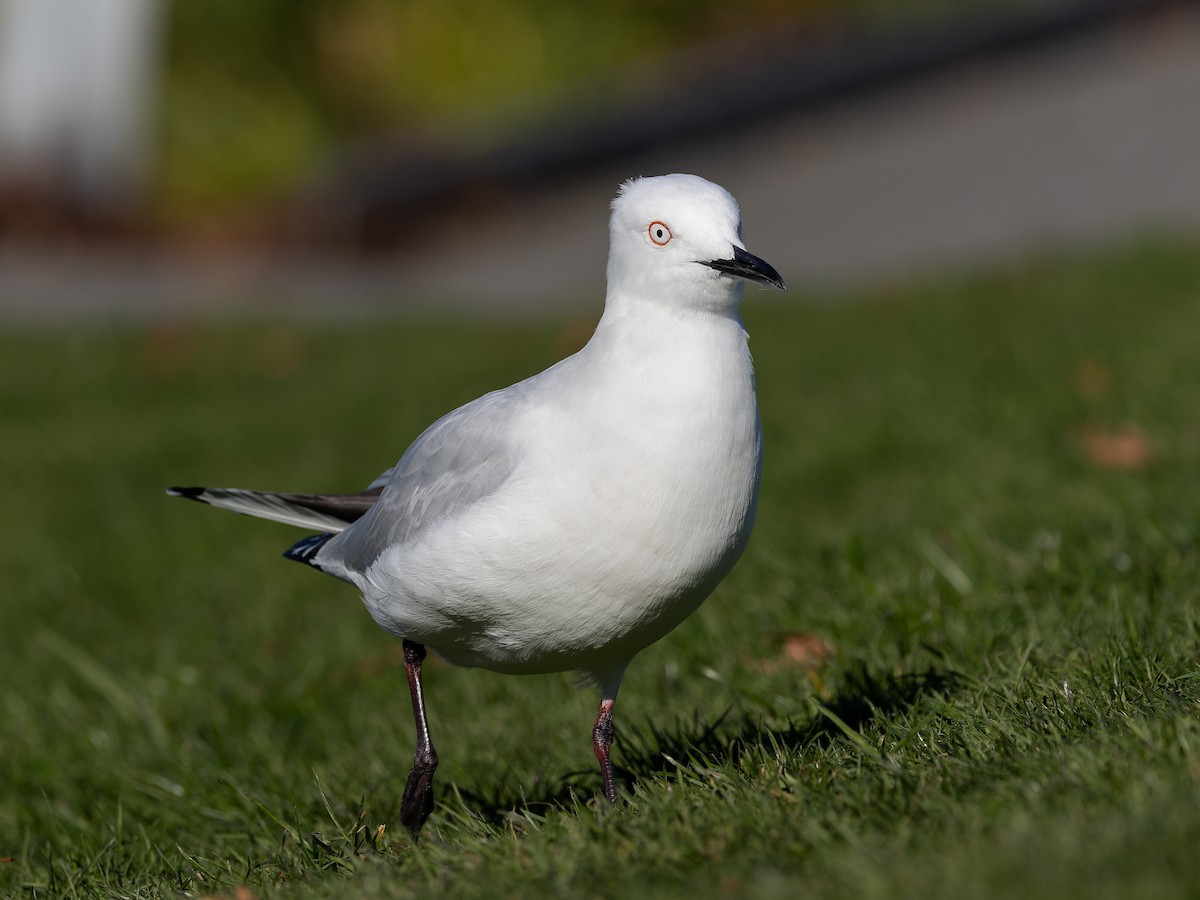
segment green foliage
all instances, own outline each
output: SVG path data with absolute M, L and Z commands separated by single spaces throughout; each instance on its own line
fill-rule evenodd
M 640 100 L 677 87 L 667 66 L 660 75 L 629 81 L 633 67 L 735 32 L 766 33 L 784 21 L 842 27 L 855 17 L 880 25 L 1044 2 L 1040 0 L 929 0 L 899 5 L 870 0 L 751 0 L 734 5 L 714 0 L 612 0 L 603 4 L 566 4 L 547 0 L 259 0 L 176 0 L 169 8 L 164 89 L 159 107 L 160 161 L 155 198 L 161 212 L 181 220 L 271 198 L 308 176 L 338 145 L 361 136 L 455 123 L 456 146 L 486 146 L 527 116 L 563 112 L 562 89 L 586 84 L 587 103 L 570 103 L 595 115 L 598 104 L 624 102 L 629 94 Z
M 171 8 L 166 89 L 161 111 L 163 160 L 160 185 L 166 210 L 186 214 L 276 192 L 309 170 L 341 140 L 451 118 L 471 118 L 473 128 L 459 134 L 460 141 L 487 140 L 502 119 L 543 106 L 565 84 L 679 48 L 734 27 L 763 26 L 782 17 L 829 6 L 828 0 L 808 0 L 798 5 L 760 0 L 737 7 L 715 2 L 615 2 L 587 6 L 535 0 L 500 4 L 483 0 L 271 0 L 257 3 L 208 0 L 176 3 Z
M 1195 247 L 1148 244 L 1089 259 L 1057 259 L 1006 271 L 821 304 L 750 291 L 744 312 L 753 337 L 768 450 L 759 524 L 744 561 L 699 613 L 633 663 L 619 703 L 615 756 L 626 799 L 614 810 L 599 802 L 589 734 L 595 699 L 563 677 L 514 678 L 429 664 L 428 697 L 440 758 L 438 807 L 418 847 L 393 828 L 413 740 L 399 647 L 373 625 L 348 587 L 278 558 L 297 532 L 162 497 L 163 485 L 188 481 L 283 488 L 352 489 L 383 469 L 434 416 L 486 390 L 530 374 L 569 350 L 577 327 L 443 325 L 168 327 L 106 332 L 0 334 L 4 540 L 1 544 L 0 858 L 0 895 L 25 896 L 228 894 L 238 887 L 297 896 L 708 895 L 767 897 L 1188 897 L 1200 879 L 1200 514 L 1194 480 L 1200 458 L 1200 270 Z

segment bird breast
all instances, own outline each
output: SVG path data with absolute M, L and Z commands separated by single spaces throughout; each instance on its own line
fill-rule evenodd
M 717 324 L 685 322 L 624 335 L 604 334 L 604 323 L 587 349 L 555 369 L 555 401 L 531 403 L 519 421 L 520 463 L 503 487 L 460 518 L 430 532 L 418 545 L 399 549 L 402 558 L 382 558 L 373 579 L 388 629 L 428 644 L 455 662 L 513 672 L 554 671 L 624 662 L 675 626 L 704 600 L 741 554 L 753 523 L 761 462 L 761 439 L 750 359 L 742 324 L 734 318 Z

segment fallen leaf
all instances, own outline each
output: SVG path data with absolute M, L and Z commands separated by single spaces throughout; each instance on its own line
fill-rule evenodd
M 1133 423 L 1122 426 L 1118 431 L 1099 428 L 1087 428 L 1080 435 L 1079 442 L 1084 454 L 1092 464 L 1101 469 L 1123 471 L 1136 471 L 1144 469 L 1151 460 L 1152 454 L 1148 437 L 1141 427 Z
M 198 900 L 256 900 L 256 894 L 245 886 L 241 886 L 234 889 L 232 893 L 225 895 L 205 895 Z
M 804 632 L 785 635 L 782 642 L 782 654 L 786 662 L 810 672 L 821 668 L 837 655 L 835 646 L 816 634 Z
M 821 669 L 837 655 L 836 647 L 815 633 L 803 632 L 791 632 L 777 638 L 780 650 L 776 656 L 756 660 L 753 664 L 756 668 L 765 673 L 773 673 L 782 668 L 794 668 L 799 669 L 811 675 Z

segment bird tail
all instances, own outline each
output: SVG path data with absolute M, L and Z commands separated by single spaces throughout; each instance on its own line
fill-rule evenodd
M 323 533 L 306 537 L 295 544 L 283 553 L 284 557 L 290 560 L 306 564 L 323 571 L 323 567 L 316 561 L 317 552 L 335 535 L 328 533 Z
M 379 498 L 382 487 L 355 494 L 303 494 L 268 492 L 237 489 L 192 487 L 172 487 L 167 489 L 167 495 L 193 500 L 239 513 L 304 528 L 311 528 L 332 534 L 340 532 L 363 515 Z

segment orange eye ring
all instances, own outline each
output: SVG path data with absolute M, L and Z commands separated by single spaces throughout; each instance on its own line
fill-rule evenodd
M 672 234 L 668 226 L 662 222 L 657 220 L 651 222 L 648 226 L 647 232 L 650 239 L 657 246 L 665 246 L 672 239 Z

